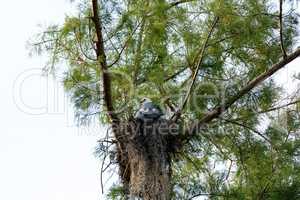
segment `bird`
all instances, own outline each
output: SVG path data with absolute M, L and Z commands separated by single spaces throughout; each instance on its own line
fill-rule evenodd
M 141 101 L 141 105 L 139 109 L 136 113 L 135 118 L 141 120 L 145 121 L 146 120 L 155 120 L 160 118 L 164 115 L 162 111 L 159 106 L 155 105 L 151 100 L 152 99 L 147 98 L 143 98 Z

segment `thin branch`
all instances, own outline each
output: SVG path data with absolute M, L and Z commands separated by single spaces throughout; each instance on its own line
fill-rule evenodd
M 195 198 L 202 196 L 217 196 L 226 197 L 226 195 L 214 193 L 201 193 L 194 195 L 187 200 L 193 200 Z
M 262 200 L 265 199 L 265 194 L 268 193 L 268 188 L 270 184 L 270 182 L 268 182 L 265 186 L 262 191 L 259 195 L 258 200 Z
M 92 91 L 96 96 L 97 94 L 98 93 L 94 90 L 85 85 L 78 80 L 72 75 L 70 75 L 70 77 L 72 80 L 73 81 L 74 81 L 76 85 L 74 86 L 81 88 L 82 88 L 88 91 Z
M 109 48 L 111 49 L 109 50 L 113 49 L 114 50 L 119 54 L 118 48 L 116 46 L 112 40 L 112 38 L 115 36 L 111 36 L 113 37 L 107 38 L 108 39 L 104 40 L 104 44 L 105 43 L 109 41 L 111 45 L 107 45 L 112 47 Z M 107 32 L 105 27 L 102 28 L 104 28 L 103 32 L 105 32 L 103 33 L 107 35 L 109 33 Z M 118 37 L 117 39 L 118 41 L 116 42 L 121 43 L 120 39 Z
M 291 132 L 292 131 L 288 131 L 288 134 L 286 136 L 283 144 L 286 144 L 290 136 Z
M 128 37 L 125 42 L 123 46 L 122 47 L 120 52 L 118 52 L 118 55 L 115 61 L 114 61 L 110 64 L 108 65 L 108 69 L 109 68 L 116 64 L 120 59 L 124 51 L 127 47 L 129 42 L 132 38 L 132 37 L 140 25 L 140 22 Z
M 103 173 L 114 163 L 110 160 L 106 167 L 103 169 Z
M 81 53 L 88 59 L 94 61 L 98 61 L 94 58 L 93 58 L 86 53 L 82 45 L 82 41 L 81 38 L 80 40 L 81 36 L 79 36 L 76 34 L 76 30 L 74 27 L 74 35 L 75 39 L 77 42 Z M 79 34 L 81 34 L 80 28 L 79 30 Z
M 274 107 L 264 110 L 259 111 L 254 114 L 263 114 L 268 113 L 270 112 L 279 110 L 285 108 L 289 106 L 294 105 L 298 103 L 300 103 L 300 99 L 298 100 L 296 100 L 283 105 Z M 245 119 L 247 117 L 241 117 L 237 118 L 232 119 L 236 121 L 237 121 Z
M 103 85 L 104 99 L 105 105 L 107 109 L 108 114 L 111 120 L 114 122 L 118 121 L 118 119 L 115 113 L 114 112 L 111 90 L 111 78 L 109 72 L 108 73 L 108 68 L 106 60 L 106 54 L 105 54 L 103 38 L 102 31 L 102 24 L 101 19 L 99 14 L 98 1 L 96 0 L 92 0 L 93 17 L 92 17 L 95 27 L 97 37 L 96 46 L 96 54 L 101 68 L 102 74 Z
M 103 160 L 101 164 L 100 179 L 101 191 L 102 195 L 104 193 L 103 178 L 103 174 L 104 170 L 103 172 L 104 165 L 107 155 L 108 154 L 104 155 L 104 156 Z
M 226 122 L 242 127 L 247 129 L 261 137 L 270 144 L 272 144 L 270 140 L 260 132 L 253 128 L 248 126 L 247 125 L 243 123 L 244 124 L 235 121 L 222 118 L 222 120 L 224 120 Z
M 101 143 L 105 143 L 114 144 L 117 142 L 115 140 L 101 139 L 96 142 Z
M 182 73 L 188 69 L 189 68 L 184 67 L 183 68 L 179 70 L 172 75 L 169 76 L 164 79 L 165 82 L 169 82 L 167 81 L 171 80 L 175 78 Z
M 293 105 L 299 103 L 300 103 L 300 100 L 295 100 L 297 101 L 290 102 L 286 104 L 276 107 L 275 107 L 265 110 L 260 111 L 257 113 L 261 114 L 274 111 L 287 107 L 291 105 Z
M 206 114 L 198 121 L 196 125 L 193 125 L 192 129 L 187 132 L 191 133 L 195 133 L 195 131 L 199 130 L 205 124 L 211 121 L 216 118 L 217 118 L 229 108 L 237 101 L 265 80 L 270 77 L 278 71 L 294 60 L 300 56 L 300 48 L 299 48 L 282 60 L 275 64 L 265 72 L 261 74 L 251 81 L 245 86 L 235 95 L 227 100 L 227 101 Z
M 57 41 L 57 38 L 52 39 L 44 40 L 43 40 L 39 42 L 33 43 L 30 45 L 34 46 L 38 46 L 43 45 L 50 42 L 54 42 Z
M 282 18 L 282 14 L 283 0 L 279 0 L 279 18 L 280 34 L 280 38 L 281 48 L 283 55 L 284 58 L 288 57 L 287 56 L 284 46 L 283 39 L 283 25 Z
M 167 5 L 165 11 L 167 11 L 172 8 L 184 3 L 187 3 L 192 2 L 197 0 L 180 0 L 178 1 L 170 3 L 168 6 Z M 151 17 L 156 14 L 153 12 L 148 14 L 147 13 L 146 17 Z
M 173 7 L 177 6 L 181 4 L 191 2 L 196 0 L 180 0 L 175 2 L 174 2 L 170 4 L 169 9 Z
M 138 34 L 137 45 L 137 49 L 135 53 L 134 63 L 133 70 L 133 81 L 136 86 L 137 82 L 138 72 L 140 68 L 140 64 L 142 59 L 141 60 L 142 47 L 142 43 L 144 38 L 143 38 L 145 27 L 145 18 L 144 16 L 141 22 L 141 26 L 140 30 Z
M 177 121 L 180 117 L 183 110 L 186 105 L 189 98 L 191 94 L 196 81 L 196 79 L 198 75 L 200 67 L 202 64 L 204 56 L 208 43 L 209 40 L 213 32 L 213 31 L 219 20 L 219 17 L 215 17 L 215 18 L 211 27 L 206 38 L 202 47 L 199 55 L 199 59 L 196 65 L 192 79 L 192 82 L 188 89 L 188 90 L 182 104 L 180 108 L 172 117 L 173 119 L 174 117 L 174 121 Z
M 100 111 L 95 111 L 97 112 L 88 113 L 84 116 L 87 117 L 99 114 L 102 112 Z
M 173 79 L 174 79 L 179 75 L 188 69 L 190 68 L 182 67 L 184 68 L 182 68 L 173 74 L 165 78 L 164 77 L 164 82 L 167 82 Z M 141 78 L 137 80 L 136 81 L 137 86 L 139 84 L 145 83 L 143 82 L 147 81 L 146 77 L 143 77 Z
M 229 178 L 231 171 L 233 163 L 232 159 L 231 161 L 230 159 L 230 164 L 228 170 L 228 172 L 225 179 L 227 181 Z

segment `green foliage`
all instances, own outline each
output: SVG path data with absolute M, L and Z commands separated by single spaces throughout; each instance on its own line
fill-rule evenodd
M 137 108 L 140 98 L 145 96 L 151 98 L 165 109 L 171 105 L 178 107 L 181 103 L 191 82 L 191 76 L 196 68 L 202 46 L 215 17 L 219 16 L 219 20 L 208 43 L 193 92 L 184 111 L 183 121 L 188 122 L 198 119 L 205 113 L 238 93 L 241 88 L 282 58 L 280 44 L 277 2 L 269 0 L 219 0 L 183 1 L 175 6 L 171 4 L 176 1 L 160 0 L 150 1 L 136 0 L 99 0 L 107 62 L 112 81 L 112 94 L 114 106 L 123 120 L 129 119 Z M 299 131 L 300 127 L 299 103 L 276 109 L 283 92 L 273 79 L 269 79 L 246 95 L 242 97 L 219 118 L 211 123 L 207 130 L 191 140 L 180 153 L 172 158 L 173 166 L 173 199 L 188 199 L 198 195 L 213 199 L 247 200 L 254 199 L 300 199 L 300 167 L 299 163 L 300 145 Z M 95 43 L 97 39 L 93 22 L 90 1 L 83 0 L 79 2 L 77 15 L 67 16 L 63 24 L 49 26 L 31 41 L 34 53 L 45 53 L 50 57 L 46 70 L 63 75 L 63 83 L 66 91 L 70 96 L 80 122 L 85 121 L 96 113 L 101 123 L 109 123 L 103 104 L 103 92 L 100 67 L 95 52 Z M 289 53 L 297 42 L 298 13 L 289 5 L 290 1 L 286 1 L 283 19 L 283 46 Z M 107 199 L 122 199 L 123 189 L 117 186 L 110 189 Z
M 112 188 L 111 186 L 109 193 L 107 194 L 107 198 L 111 199 L 112 200 L 125 200 L 126 198 L 125 199 L 125 194 L 123 188 L 119 186 L 113 186 Z

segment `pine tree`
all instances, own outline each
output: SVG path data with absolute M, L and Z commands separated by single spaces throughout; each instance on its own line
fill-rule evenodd
M 113 137 L 100 140 L 97 150 L 104 162 L 110 156 L 111 162 L 118 165 L 121 184 L 110 189 L 108 199 L 125 199 L 132 197 L 148 200 L 187 199 L 194 199 L 201 196 L 213 199 L 275 199 L 300 199 L 300 138 L 298 133 L 300 126 L 300 96 L 296 93 L 283 100 L 284 91 L 276 83 L 272 77 L 275 73 L 300 56 L 300 49 L 295 48 L 297 41 L 298 14 L 293 1 L 253 0 L 152 0 L 80 0 L 77 14 L 66 16 L 63 24 L 49 26 L 31 41 L 34 53 L 47 53 L 50 59 L 45 69 L 50 73 L 62 73 L 65 90 L 70 96 L 79 121 L 84 123 L 96 117 L 99 123 L 109 125 Z M 134 113 L 139 107 L 139 102 L 142 97 L 149 97 L 164 109 L 167 118 L 154 123 L 151 134 L 141 134 L 141 124 L 135 120 Z M 164 124 L 168 129 L 163 135 L 156 128 Z M 171 133 L 169 128 L 175 126 L 175 134 Z

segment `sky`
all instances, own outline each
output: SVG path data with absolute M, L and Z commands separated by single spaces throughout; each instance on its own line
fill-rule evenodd
M 0 58 L 1 62 L 0 85 L 1 96 L 0 101 L 1 114 L 0 145 L 0 199 L 11 200 L 89 200 L 101 199 L 99 171 L 100 163 L 93 155 L 94 147 L 102 132 L 97 128 L 85 129 L 76 127 L 73 121 L 73 112 L 59 84 L 50 78 L 40 76 L 40 71 L 46 61 L 44 57 L 30 57 L 26 44 L 29 38 L 40 30 L 37 24 L 46 25 L 62 22 L 66 13 L 75 10 L 67 0 L 28 0 L 26 1 L 2 1 L 0 9 L 0 22 L 1 26 L 0 37 Z M 288 77 L 297 70 L 300 63 L 299 59 L 276 75 L 276 80 L 287 88 L 295 88 L 297 84 Z
M 1 96 L 0 105 L 2 113 L 0 117 L 1 121 L 0 138 L 0 199 L 13 200 L 91 200 L 100 199 L 100 187 L 99 162 L 93 154 L 99 134 L 76 128 L 73 122 L 73 114 L 60 86 L 50 78 L 40 77 L 40 69 L 45 65 L 45 57 L 29 57 L 29 53 L 26 47 L 26 43 L 31 36 L 39 31 L 38 24 L 45 25 L 60 22 L 64 19 L 65 14 L 73 9 L 67 0 L 27 0 L 25 1 L 2 1 L 0 9 L 0 22 L 1 26 L 0 37 L 0 58 L 1 62 L 0 85 Z

